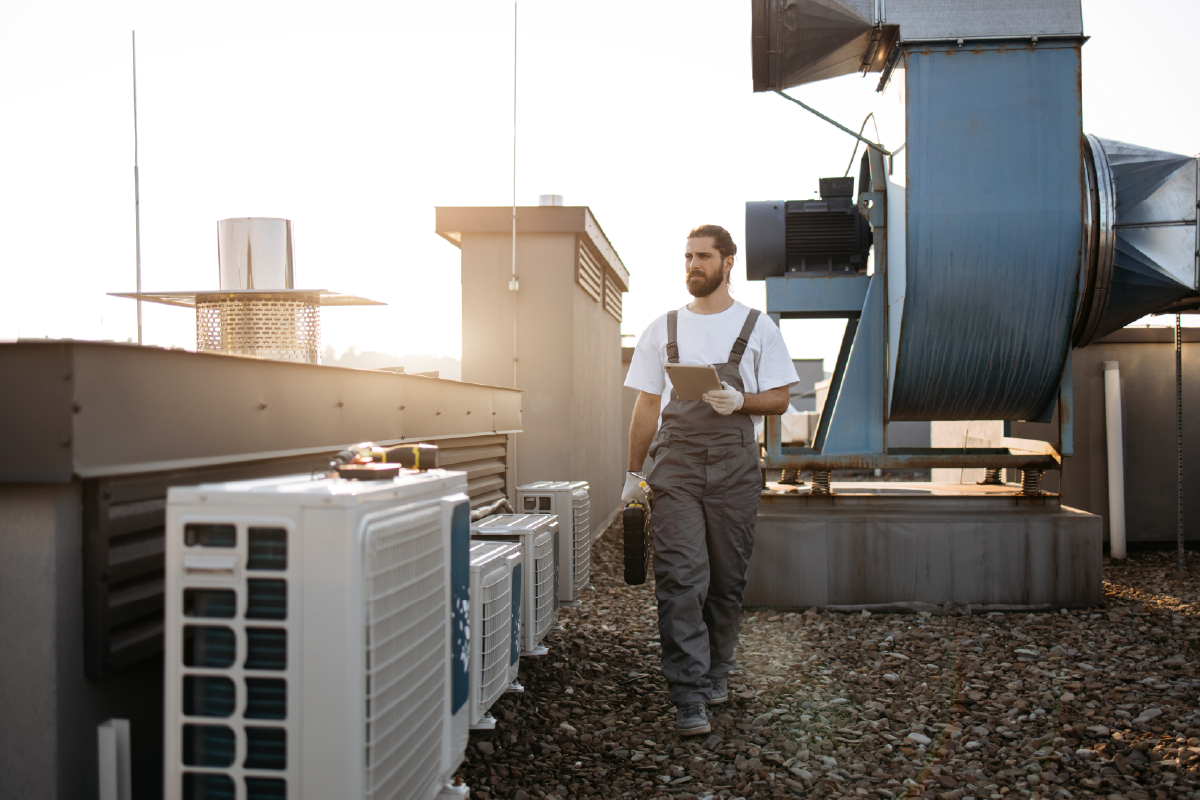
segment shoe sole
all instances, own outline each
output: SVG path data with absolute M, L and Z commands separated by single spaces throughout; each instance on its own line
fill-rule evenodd
M 705 725 L 693 728 L 677 728 L 677 733 L 681 736 L 696 736 L 711 733 L 711 724 L 705 724 Z
M 728 694 L 720 697 L 713 697 L 708 700 L 707 705 L 717 705 L 724 704 L 728 702 Z

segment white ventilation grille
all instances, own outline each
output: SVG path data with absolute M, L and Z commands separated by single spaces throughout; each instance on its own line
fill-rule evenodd
M 555 616 L 557 589 L 556 574 L 554 559 L 554 530 L 547 530 L 534 541 L 535 584 L 534 601 L 535 606 L 533 640 L 540 642 L 554 621 Z
M 320 344 L 320 308 L 318 295 L 297 299 L 264 294 L 252 299 L 230 298 L 204 299 L 203 294 L 196 298 L 196 350 L 243 355 L 249 355 L 281 360 L 317 364 Z
M 183 600 L 174 624 L 182 629 L 182 649 L 174 651 L 182 663 L 167 672 L 176 675 L 180 714 L 168 717 L 179 725 L 180 763 L 169 765 L 173 774 L 181 767 L 181 784 L 169 787 L 168 796 L 199 797 L 234 797 L 237 786 L 243 786 L 247 800 L 286 796 L 297 768 L 289 757 L 288 741 L 297 735 L 295 697 L 287 690 L 295 677 L 294 609 L 289 607 L 289 544 L 293 533 L 284 527 L 229 522 L 190 523 L 173 532 L 176 545 L 183 545 L 182 569 L 176 575 L 178 597 Z
M 441 543 L 442 509 L 433 507 L 370 523 L 366 528 L 364 562 L 366 645 L 366 756 L 368 798 L 423 797 L 439 779 L 444 720 L 443 709 L 446 675 L 437 665 L 445 661 L 444 642 L 448 635 L 444 601 L 445 553 Z
M 578 280 L 583 289 L 597 302 L 601 301 L 603 289 L 603 275 L 599 260 L 591 254 L 586 245 L 581 241 L 579 249 Z
M 580 488 L 572 493 L 572 521 L 574 554 L 573 565 L 574 591 L 576 598 L 590 583 L 590 503 L 589 494 L 586 488 Z
M 622 320 L 622 293 L 617 283 L 611 276 L 606 273 L 604 277 L 604 283 L 605 287 L 604 296 L 604 304 L 605 310 L 619 322 Z
M 500 562 L 497 568 L 482 576 L 482 603 L 481 612 L 482 628 L 480 637 L 482 676 L 480 690 L 480 715 L 484 715 L 507 686 L 512 621 L 510 604 L 511 580 L 507 566 Z

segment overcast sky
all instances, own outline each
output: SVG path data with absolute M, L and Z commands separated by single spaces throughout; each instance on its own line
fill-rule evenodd
M 0 115 L 0 339 L 42 336 L 125 340 L 136 335 L 135 303 L 104 295 L 135 288 L 130 30 L 137 28 L 143 289 L 160 291 L 217 288 L 216 219 L 238 216 L 285 216 L 295 223 L 297 287 L 343 291 L 387 302 L 387 308 L 325 309 L 322 338 L 335 347 L 460 356 L 459 252 L 433 232 L 435 205 L 508 205 L 512 195 L 512 4 L 508 2 L 239 3 L 7 3 L 0 11 Z M 569 205 L 589 205 L 633 276 L 622 331 L 637 335 L 655 316 L 688 300 L 680 275 L 684 235 L 697 223 L 722 223 L 742 246 L 745 201 L 811 197 L 819 177 L 843 174 L 854 140 L 777 96 L 751 93 L 748 1 L 521 0 L 519 13 L 517 201 L 536 205 L 538 194 L 561 193 Z M 1190 155 L 1200 150 L 1200 111 L 1194 99 L 1194 31 L 1200 27 L 1200 2 L 1084 0 L 1084 130 L 1101 136 Z M 854 128 L 880 101 L 872 76 L 852 76 L 794 90 L 794 94 Z M 146 304 L 143 339 L 150 344 L 194 347 L 193 312 Z M 793 357 L 824 357 L 830 370 L 840 338 L 839 322 L 783 323 Z M 735 270 L 735 298 L 763 307 L 763 284 L 746 282 L 741 262 Z

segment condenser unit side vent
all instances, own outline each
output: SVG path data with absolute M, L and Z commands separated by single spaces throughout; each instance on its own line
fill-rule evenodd
M 483 590 L 481 612 L 482 629 L 480 639 L 482 646 L 481 706 L 480 713 L 485 713 L 504 690 L 508 675 L 509 635 L 511 627 L 510 595 L 511 585 L 507 567 L 502 565 L 484 576 L 481 582 Z
M 405 791 L 422 798 L 439 780 L 444 725 L 443 702 L 446 691 L 446 672 L 436 666 L 445 659 L 444 642 L 448 634 L 444 600 L 446 556 L 441 537 L 444 512 L 438 505 L 367 523 L 364 540 L 364 589 L 366 636 L 366 784 L 369 798 L 392 798 Z
M 573 504 L 572 513 L 573 545 L 574 549 L 573 570 L 574 589 L 576 597 L 589 585 L 591 577 L 591 557 L 590 500 L 587 488 L 582 488 L 574 491 L 572 495 Z
M 557 594 L 556 567 L 554 560 L 554 530 L 547 530 L 535 539 L 534 544 L 535 583 L 534 600 L 534 627 L 532 639 L 536 642 L 540 642 L 549 630 L 555 619 L 556 601 Z

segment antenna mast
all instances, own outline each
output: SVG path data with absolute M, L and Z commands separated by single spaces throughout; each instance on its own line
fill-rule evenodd
M 514 0 L 514 28 L 513 71 L 513 160 L 512 187 L 512 239 L 510 292 L 512 296 L 513 332 L 513 389 L 518 388 L 518 323 L 517 314 L 518 310 L 517 293 L 519 287 L 516 264 L 517 224 L 516 189 L 517 163 L 517 57 L 518 7 L 517 0 Z M 517 434 L 510 435 L 513 482 L 513 487 L 520 485 L 517 458 Z
M 512 185 L 512 216 L 511 220 L 512 232 L 511 275 L 509 287 L 513 298 L 513 387 L 517 388 L 517 298 L 516 294 L 519 285 L 516 267 L 517 218 L 516 191 L 517 161 L 517 27 L 518 20 L 516 0 L 514 0 L 514 21 L 513 104 L 513 162 Z
M 133 74 L 133 102 L 134 154 L 135 214 L 136 270 L 136 291 L 140 294 L 142 290 L 141 275 L 140 242 L 140 208 L 138 162 L 137 108 L 136 89 L 136 32 L 132 30 Z M 142 324 L 142 302 L 140 297 L 137 301 L 137 324 L 138 344 L 143 345 Z

